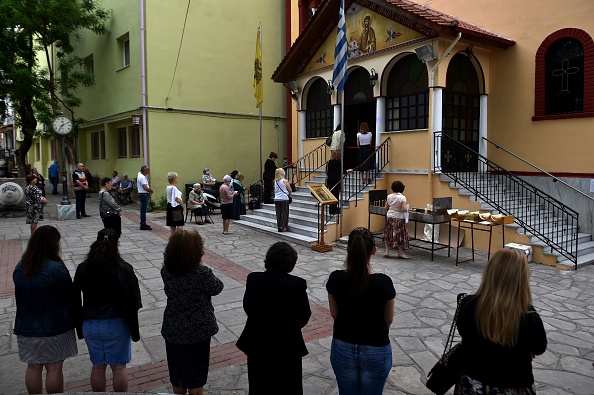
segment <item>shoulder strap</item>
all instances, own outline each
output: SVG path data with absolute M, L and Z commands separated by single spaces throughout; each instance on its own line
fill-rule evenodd
M 466 293 L 461 293 L 457 295 L 457 306 L 449 333 L 448 338 L 445 345 L 444 350 L 442 357 L 446 355 L 451 346 L 452 345 L 455 333 L 457 321 L 459 315 L 462 302 L 467 295 Z
M 286 195 L 289 196 L 289 194 L 282 189 L 282 188 L 278 183 L 278 181 L 276 181 L 277 185 L 279 185 L 279 189 Z

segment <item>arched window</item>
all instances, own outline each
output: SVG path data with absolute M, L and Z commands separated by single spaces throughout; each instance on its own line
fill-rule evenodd
M 540 120 L 579 117 L 594 116 L 594 90 L 585 88 L 594 84 L 594 42 L 588 34 L 580 29 L 566 28 L 558 31 L 547 37 L 540 46 L 536 54 L 535 77 L 535 115 L 532 120 Z
M 545 87 L 546 104 L 545 111 L 547 115 L 570 113 L 578 113 L 583 111 L 584 77 L 584 54 L 583 47 L 579 41 L 572 38 L 563 38 L 552 44 L 547 51 L 546 56 L 546 64 Z
M 386 103 L 386 131 L 402 130 L 425 129 L 428 127 L 429 100 L 428 77 L 426 66 L 418 59 L 416 55 L 407 55 L 396 63 L 390 73 L 387 84 Z
M 306 138 L 311 138 L 326 137 L 332 132 L 333 126 L 333 109 L 331 103 L 330 97 L 327 93 L 327 83 L 319 77 L 312 85 L 308 92 L 307 100 L 306 121 Z

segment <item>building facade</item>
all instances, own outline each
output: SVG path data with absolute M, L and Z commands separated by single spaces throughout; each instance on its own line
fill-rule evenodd
M 253 83 L 256 34 L 259 24 L 263 25 L 263 75 L 268 77 L 285 54 L 285 41 L 277 39 L 285 32 L 285 4 L 277 1 L 263 1 L 252 5 L 225 0 L 213 3 L 207 8 L 187 1 L 160 1 L 146 0 L 130 1 L 104 0 L 101 6 L 112 11 L 112 17 L 107 25 L 110 34 L 100 36 L 81 30 L 75 54 L 85 59 L 85 71 L 93 76 L 94 86 L 79 89 L 77 93 L 83 104 L 67 117 L 86 120 L 79 128 L 77 144 L 79 157 L 95 176 L 110 176 L 113 169 L 135 178 L 142 164 L 150 164 L 152 187 L 156 189 L 155 199 L 164 194 L 167 171 L 179 172 L 179 184 L 199 182 L 206 166 L 218 180 L 235 168 L 245 174 L 247 184 L 260 178 L 260 163 L 267 158 L 270 151 L 278 152 L 280 158 L 286 157 L 286 94 L 284 88 L 264 77 L 264 94 L 261 148 L 259 117 L 255 103 Z M 46 169 L 53 160 L 52 140 L 36 139 L 29 155 L 29 162 L 41 169 Z

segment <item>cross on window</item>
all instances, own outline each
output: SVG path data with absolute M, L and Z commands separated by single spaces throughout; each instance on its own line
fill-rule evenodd
M 445 160 L 446 158 L 447 162 L 451 162 L 450 161 L 452 158 L 453 157 L 450 151 L 451 150 L 447 150 L 445 157 Z
M 467 152 L 465 155 L 465 158 L 467 162 L 471 162 L 470 161 L 473 156 L 473 155 Z
M 560 69 L 553 70 L 551 73 L 554 76 L 561 76 L 562 80 L 561 87 L 559 94 L 566 92 L 566 93 L 570 93 L 568 85 L 569 75 L 571 74 L 575 74 L 579 72 L 579 67 L 569 67 L 569 59 L 563 59 L 562 64 Z

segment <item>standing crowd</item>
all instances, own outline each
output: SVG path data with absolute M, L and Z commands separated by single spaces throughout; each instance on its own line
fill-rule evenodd
M 120 181 L 117 172 L 100 180 L 99 211 L 104 227 L 71 278 L 60 255 L 60 232 L 53 226 L 36 227 L 43 218 L 43 206 L 47 201 L 38 185 L 43 182 L 36 171 L 26 178 L 27 222 L 31 227 L 31 238 L 13 273 L 17 309 L 14 329 L 21 361 L 27 364 L 25 383 L 29 394 L 43 393 L 43 370 L 46 393 L 58 393 L 64 390 L 62 369 L 64 360 L 78 353 L 75 335 L 85 340 L 91 362 L 90 383 L 93 391 L 105 391 L 108 364 L 113 376 L 113 391 L 128 391 L 127 365 L 132 359 L 131 344 L 140 340 L 138 313 L 142 306 L 139 284 L 133 267 L 119 255 L 122 207 L 129 199 L 127 175 Z M 161 275 L 167 300 L 161 330 L 165 344 L 170 381 L 175 394 L 202 394 L 208 378 L 211 338 L 219 331 L 212 301 L 224 288 L 223 282 L 203 263 L 204 240 L 196 230 L 184 230 L 184 211 L 192 210 L 198 224 L 210 222 L 204 187 L 214 194 L 217 187 L 223 221 L 223 234 L 228 235 L 230 220 L 239 218 L 244 209 L 242 174 L 235 170 L 218 183 L 205 167 L 201 184 L 194 184 L 185 203 L 177 186 L 178 173 L 168 172 L 166 225 L 172 230 L 165 250 Z M 456 373 L 454 394 L 488 394 L 535 395 L 532 359 L 546 350 L 547 340 L 542 321 L 532 304 L 529 269 L 525 255 L 514 249 L 503 249 L 492 255 L 484 270 L 481 283 L 475 294 L 462 299 L 455 323 L 462 340 L 455 359 L 449 363 Z M 331 273 L 326 283 L 329 308 L 334 324 L 329 358 L 341 395 L 360 394 L 381 395 L 393 364 L 389 333 L 394 317 L 396 292 L 391 277 L 373 270 L 372 259 L 377 250 L 373 234 L 366 228 L 356 228 L 349 233 L 345 266 Z M 286 242 L 276 242 L 266 252 L 263 272 L 251 272 L 247 278 L 242 306 L 248 318 L 236 345 L 247 357 L 248 382 L 250 395 L 279 393 L 302 394 L 302 358 L 309 353 L 301 331 L 311 317 L 306 280 L 291 274 L 298 261 L 297 252 Z M 398 249 L 398 258 L 409 259 L 404 250 L 409 249 L 406 221 L 408 207 L 402 182 L 394 181 L 386 201 L 386 221 L 383 238 L 385 258 L 391 249 Z M 276 153 L 271 152 L 264 175 L 265 203 L 274 195 L 278 232 L 288 232 L 289 206 L 293 189 L 282 168 L 273 168 Z M 145 220 L 148 202 L 153 192 L 148 179 L 150 167 L 141 166 L 137 180 L 141 230 L 152 230 Z M 73 177 L 77 217 L 86 217 L 85 203 L 88 181 L 83 164 L 79 163 Z M 329 163 L 338 173 L 328 184 L 339 194 L 340 168 Z M 339 161 L 339 149 L 333 151 L 332 160 Z
M 78 353 L 75 335 L 85 340 L 91 362 L 90 383 L 93 391 L 105 391 L 107 366 L 113 374 L 113 391 L 124 392 L 128 389 L 127 364 L 132 360 L 131 342 L 140 340 L 138 313 L 142 306 L 139 284 L 133 268 L 119 254 L 119 232 L 109 228 L 101 230 L 72 279 L 61 258 L 59 230 L 52 226 L 41 226 L 33 234 L 13 274 L 17 309 L 14 329 L 21 361 L 27 364 L 25 383 L 29 394 L 44 393 L 43 370 L 47 394 L 64 392 L 63 361 Z M 535 394 L 531 360 L 546 351 L 547 339 L 542 321 L 532 304 L 530 277 L 526 256 L 517 250 L 504 249 L 493 254 L 485 268 L 479 290 L 463 300 L 456 325 L 462 339 L 456 366 L 458 371 L 454 394 Z M 394 317 L 396 292 L 391 277 L 373 270 L 372 259 L 377 251 L 373 234 L 364 227 L 350 231 L 344 268 L 333 271 L 326 282 L 329 307 L 334 323 L 329 359 L 341 394 L 381 395 L 393 363 L 389 333 Z M 301 330 L 309 321 L 311 313 L 306 280 L 291 274 L 298 260 L 297 252 L 286 242 L 276 242 L 266 252 L 263 272 L 252 272 L 247 276 L 243 305 L 247 320 L 236 346 L 247 355 L 248 384 L 251 395 L 277 393 L 302 394 L 302 359 L 308 352 Z M 222 292 L 225 284 L 203 263 L 204 241 L 198 231 L 181 229 L 173 232 L 165 249 L 161 275 L 167 300 L 160 331 L 165 342 L 170 381 L 175 394 L 202 394 L 208 378 L 211 337 L 219 331 L 212 299 Z M 110 181 L 102 185 L 107 190 Z M 170 174 L 173 187 L 175 176 Z

